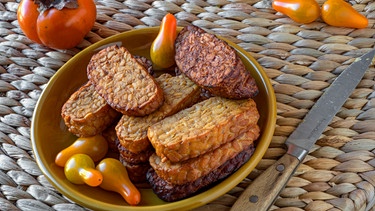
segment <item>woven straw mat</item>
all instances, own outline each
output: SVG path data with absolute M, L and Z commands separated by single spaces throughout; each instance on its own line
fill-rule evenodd
M 19 1 L 9 0 L 0 0 L 0 171 L 0 210 L 87 210 L 63 196 L 51 186 L 41 172 L 34 159 L 30 141 L 30 127 L 34 108 L 39 96 L 49 80 L 63 64 L 81 50 L 93 43 L 115 34 L 137 28 L 160 25 L 161 18 L 168 12 L 174 14 L 178 20 L 178 25 L 194 24 L 211 32 L 225 37 L 236 43 L 246 50 L 262 65 L 273 85 L 277 98 L 277 126 L 271 144 L 264 157 L 251 174 L 233 189 L 218 199 L 195 210 L 228 210 L 249 183 L 285 153 L 283 143 L 314 103 L 337 75 L 358 57 L 375 47 L 375 3 L 371 0 L 357 0 L 349 1 L 355 9 L 368 17 L 370 27 L 360 30 L 328 26 L 320 19 L 313 23 L 304 25 L 295 22 L 270 8 L 269 2 L 252 0 L 172 0 L 162 1 L 140 0 L 97 0 L 97 19 L 95 25 L 82 43 L 74 49 L 58 51 L 34 43 L 24 36 L 18 25 L 16 13 Z M 359 85 L 336 116 L 280 195 L 271 210 L 374 210 L 375 198 L 375 99 L 374 83 L 375 68 L 372 64 Z

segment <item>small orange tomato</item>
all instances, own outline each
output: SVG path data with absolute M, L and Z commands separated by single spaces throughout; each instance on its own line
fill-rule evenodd
M 175 49 L 174 45 L 177 34 L 177 21 L 173 14 L 168 13 L 163 19 L 157 36 L 153 42 L 151 46 L 150 53 L 151 60 L 156 67 L 157 68 L 166 68 L 170 67 L 175 64 L 174 56 L 175 54 Z
M 344 27 L 355 28 L 366 28 L 368 25 L 368 19 L 357 11 L 348 3 L 342 0 L 327 0 L 322 6 L 322 18 L 324 22 L 332 26 Z
M 66 49 L 73 48 L 81 42 L 86 34 L 90 31 L 94 24 L 96 19 L 96 6 L 93 0 L 74 0 L 70 1 L 64 0 L 58 1 L 67 4 L 62 8 L 56 9 L 55 1 L 39 0 L 22 0 L 19 5 L 17 12 L 17 18 L 21 29 L 28 38 L 35 42 L 52 48 L 61 49 Z M 70 6 L 74 4 L 76 6 Z
M 272 3 L 272 7 L 277 11 L 286 15 L 290 18 L 296 22 L 301 23 L 310 23 L 316 20 L 320 15 L 320 7 L 318 3 L 314 0 L 274 0 Z
M 105 138 L 101 135 L 95 135 L 97 136 L 87 137 L 80 137 L 69 146 L 58 153 L 55 158 L 55 163 L 59 166 L 64 167 L 67 160 L 75 154 L 77 154 L 81 153 L 86 154 L 92 158 L 94 162 L 96 162 L 102 159 L 106 154 L 108 150 L 108 143 Z

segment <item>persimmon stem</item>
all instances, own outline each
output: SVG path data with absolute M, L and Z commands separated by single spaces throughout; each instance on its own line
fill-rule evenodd
M 77 0 L 34 0 L 34 3 L 38 5 L 38 11 L 41 13 L 51 8 L 55 8 L 56 9 L 61 10 L 64 8 L 68 8 L 73 9 L 78 8 L 78 5 Z

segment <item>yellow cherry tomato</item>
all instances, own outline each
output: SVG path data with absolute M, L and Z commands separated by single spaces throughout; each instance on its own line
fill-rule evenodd
M 99 186 L 102 182 L 103 181 L 103 177 L 101 173 L 97 170 L 95 169 L 95 165 L 91 157 L 85 154 L 76 154 L 69 158 L 65 165 L 64 169 L 64 173 L 67 179 L 74 184 L 86 184 L 93 187 Z

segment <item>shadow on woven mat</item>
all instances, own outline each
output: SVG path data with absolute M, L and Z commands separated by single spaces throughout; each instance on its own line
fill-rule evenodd
M 17 23 L 16 11 L 18 6 L 18 1 L 10 0 L 0 0 L 0 140 L 1 144 L 0 159 L 0 210 L 84 210 L 86 209 L 70 201 L 56 191 L 45 179 L 34 160 L 30 142 L 30 128 L 34 107 L 39 96 L 48 81 L 64 63 L 81 50 L 93 43 L 115 34 L 137 28 L 159 25 L 162 18 L 168 11 L 177 17 L 179 26 L 194 24 L 218 35 L 224 36 L 247 50 L 264 68 L 274 86 L 278 105 L 277 125 L 271 145 L 264 157 L 255 170 L 243 181 L 222 197 L 196 210 L 228 210 L 247 185 L 263 171 L 285 153 L 283 145 L 286 138 L 294 129 L 324 90 L 339 73 L 359 56 L 373 48 L 375 41 L 375 3 L 370 0 L 349 1 L 355 9 L 368 17 L 370 27 L 363 29 L 340 28 L 328 26 L 320 20 L 313 23 L 304 25 L 298 24 L 269 8 L 269 1 L 193 0 L 176 0 L 162 1 L 140 0 L 97 0 L 97 21 L 85 40 L 76 48 L 64 51 L 56 51 L 34 43 L 24 36 Z M 370 210 L 375 202 L 375 161 L 374 157 L 375 141 L 375 98 L 374 85 L 375 69 L 372 65 L 357 88 L 334 119 L 274 204 L 271 210 Z M 319 0 L 319 5 L 325 1 Z

